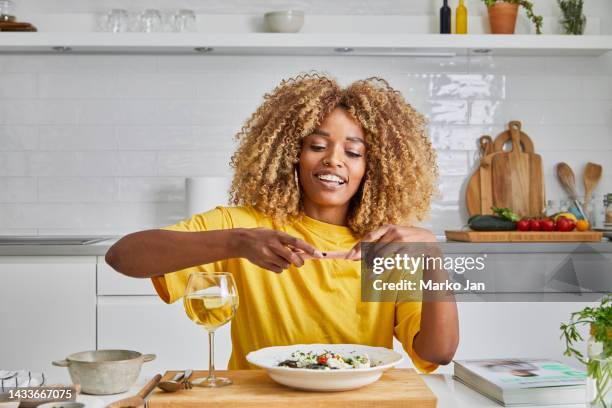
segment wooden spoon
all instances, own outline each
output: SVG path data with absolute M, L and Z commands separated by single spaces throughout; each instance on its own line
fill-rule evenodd
M 594 163 L 588 162 L 585 167 L 583 175 L 583 179 L 585 190 L 585 195 L 583 205 L 583 207 L 587 207 L 587 205 L 591 197 L 592 192 L 596 187 L 600 180 L 602 176 L 603 171 L 602 166 Z
M 575 177 L 574 173 L 568 164 L 563 162 L 559 162 L 557 166 L 557 175 L 559 180 L 572 199 L 577 208 L 583 217 L 587 219 L 582 207 L 578 201 L 578 195 L 576 190 L 576 186 Z
M 157 385 L 160 381 L 162 377 L 160 374 L 158 374 L 150 380 L 135 396 L 130 397 L 116 401 L 106 406 L 106 408 L 144 408 L 146 404 L 145 399 Z

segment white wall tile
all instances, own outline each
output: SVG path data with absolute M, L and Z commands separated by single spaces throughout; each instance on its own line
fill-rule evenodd
M 82 177 L 101 176 L 138 176 L 155 174 L 156 152 L 36 152 L 29 155 L 29 174 L 39 176 L 78 176 Z
M 437 122 L 438 123 L 452 125 L 467 124 L 468 120 L 468 102 L 464 100 L 431 100 L 427 102 L 425 116 L 433 123 Z
M 110 73 L 88 73 L 78 72 L 76 73 L 43 73 L 39 74 L 39 98 L 45 98 L 68 99 L 83 98 L 109 98 L 114 96 L 115 87 L 114 74 Z
M 10 151 L 33 150 L 38 149 L 38 139 L 39 131 L 36 126 L 0 126 L 0 151 Z
M 68 203 L 77 202 L 111 202 L 115 200 L 116 196 L 116 186 L 115 179 L 111 177 L 38 177 L 38 197 L 40 202 L 64 202 Z
M 447 176 L 466 175 L 468 172 L 468 154 L 464 151 L 437 151 L 437 156 L 439 171 L 441 176 Z
M 508 99 L 527 100 L 569 100 L 582 99 L 583 92 L 582 89 L 582 77 L 576 76 L 561 76 L 555 75 L 543 77 L 530 75 L 520 76 L 508 75 L 506 78 L 506 93 Z
M 221 176 L 230 174 L 229 162 L 232 152 L 217 152 L 195 151 L 170 151 L 168 152 L 159 152 L 158 163 L 158 175 L 163 176 Z
M 432 97 L 437 98 L 489 98 L 494 97 L 504 99 L 506 95 L 506 90 L 505 77 L 502 75 L 478 74 L 438 74 L 432 76 Z
M 117 186 L 118 192 L 117 201 L 122 202 L 183 202 L 185 199 L 185 177 L 122 177 L 117 179 Z
M 393 57 L 392 64 L 394 72 L 413 74 L 420 73 L 435 73 L 439 72 L 444 73 L 468 73 L 469 69 L 469 62 L 468 57 L 457 56 L 452 58 L 442 57 Z
M 583 90 L 582 98 L 586 99 L 595 100 L 601 99 L 606 100 L 612 99 L 612 76 L 593 76 L 589 77 L 583 77 Z
M 32 202 L 37 200 L 36 178 L 30 177 L 0 177 L 0 202 Z
M 39 126 L 40 150 L 45 151 L 77 151 L 100 150 L 117 150 L 117 144 L 114 127 L 110 126 Z
M 122 126 L 116 127 L 116 132 L 118 147 L 121 150 L 198 150 L 202 149 L 211 150 L 232 150 L 235 145 L 234 136 L 239 129 L 239 126 L 232 127 L 214 126 L 163 126 Z
M 51 100 L 34 100 L 36 99 L 26 100 L 15 99 L 3 102 L 4 114 L 4 123 L 11 125 L 34 125 L 57 124 L 76 124 L 77 120 L 79 105 L 77 101 Z
M 23 152 L 0 152 L 0 177 L 9 176 L 24 176 L 29 175 L 28 170 L 28 162 L 29 164 L 28 156 Z
M 36 97 L 37 79 L 35 75 L 31 74 L 24 74 L 20 73 L 12 74 L 5 73 L 0 76 L 0 98 L 8 98 L 15 99 Z
M 0 212 L 4 215 L 0 220 L 0 228 L 64 228 L 69 225 L 75 228 L 118 228 L 139 227 L 143 225 L 155 225 L 159 223 L 156 206 L 161 204 L 133 203 L 46 203 L 27 203 L 23 204 L 0 204 Z
M 472 150 L 480 148 L 478 140 L 482 135 L 489 135 L 494 138 L 500 130 L 497 126 L 452 126 L 440 124 L 431 124 L 428 129 L 428 133 L 434 147 L 438 150 Z
M 196 96 L 198 77 L 192 74 L 176 74 L 172 73 L 162 74 L 133 73 L 131 74 L 118 74 L 114 76 L 111 86 L 114 98 L 192 98 Z
M 157 56 L 149 55 L 112 55 L 102 54 L 98 55 L 66 54 L 59 55 L 49 54 L 39 54 L 33 55 L 20 54 L 16 55 L 2 55 L 4 73 L 39 73 L 62 72 L 74 73 L 95 72 L 155 72 L 157 69 Z

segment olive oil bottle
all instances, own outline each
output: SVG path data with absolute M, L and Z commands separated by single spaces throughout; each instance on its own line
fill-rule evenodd
M 456 34 L 468 34 L 468 12 L 463 0 L 459 0 L 459 4 L 456 10 Z
M 444 4 L 440 10 L 440 34 L 451 34 L 451 10 L 448 4 L 448 0 L 444 0 Z

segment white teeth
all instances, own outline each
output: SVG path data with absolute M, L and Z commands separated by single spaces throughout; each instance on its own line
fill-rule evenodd
M 344 184 L 344 180 L 341 178 L 335 175 L 329 174 L 322 174 L 317 176 L 320 180 L 335 182 L 339 184 Z

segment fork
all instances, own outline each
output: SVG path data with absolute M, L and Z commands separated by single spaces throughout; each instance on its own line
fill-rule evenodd
M 181 381 L 181 383 L 184 389 L 192 389 L 193 387 L 193 385 L 189 379 L 192 376 L 193 372 L 191 369 L 189 369 L 185 371 L 183 378 Z

